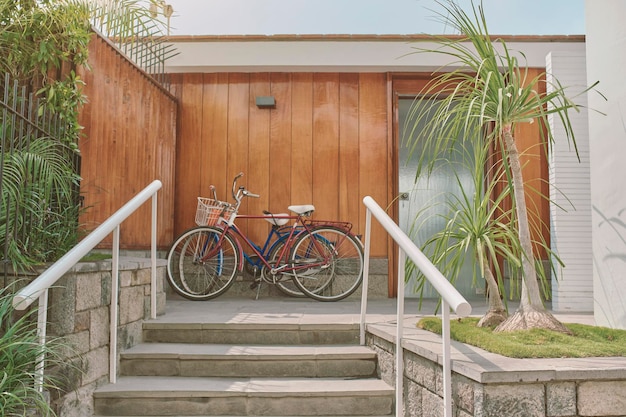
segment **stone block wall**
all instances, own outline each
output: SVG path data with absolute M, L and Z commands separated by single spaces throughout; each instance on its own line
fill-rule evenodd
M 605 417 L 626 416 L 626 358 L 536 359 L 510 359 L 474 348 L 465 350 L 457 344 L 453 347 L 452 386 L 453 417 Z M 443 372 L 441 362 L 440 338 L 424 331 L 412 331 L 420 334 L 403 342 L 404 377 L 403 381 L 404 415 L 408 417 L 443 417 Z M 367 344 L 377 352 L 380 377 L 391 385 L 395 385 L 395 336 L 391 333 L 368 325 Z
M 52 403 L 59 417 L 83 417 L 93 415 L 93 392 L 98 386 L 109 383 L 110 308 L 112 283 L 111 276 L 111 260 L 78 264 L 55 284 L 49 293 L 48 332 L 49 339 L 59 338 L 65 347 L 62 354 L 65 358 L 62 369 L 46 369 L 46 372 L 59 376 L 63 391 L 50 393 Z M 149 258 L 121 258 L 119 267 L 118 326 L 117 338 L 118 360 L 120 351 L 133 346 L 142 341 L 142 322 L 150 318 L 151 262 Z M 166 296 L 164 291 L 166 270 L 164 261 L 159 260 L 157 264 L 157 314 L 164 314 Z

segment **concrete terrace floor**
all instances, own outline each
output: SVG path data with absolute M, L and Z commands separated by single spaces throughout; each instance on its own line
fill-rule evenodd
M 293 298 L 270 296 L 261 296 L 256 300 L 252 291 L 249 296 L 223 296 L 209 301 L 189 301 L 176 295 L 168 294 L 165 315 L 157 317 L 156 321 L 173 321 L 201 323 L 284 323 L 329 324 L 333 323 L 358 324 L 360 320 L 361 302 L 360 298 L 352 298 L 335 302 L 320 302 L 305 298 Z M 397 298 L 377 298 L 368 300 L 366 320 L 367 324 L 396 322 Z M 420 317 L 435 315 L 436 300 L 428 299 L 422 301 L 421 306 L 418 299 L 405 298 L 404 307 L 405 326 L 413 327 Z M 565 323 L 595 324 L 593 313 L 565 313 L 553 312 L 556 318 Z M 472 307 L 472 316 L 482 316 L 488 307 L 485 298 L 468 300 Z M 509 312 L 513 313 L 519 304 L 512 302 L 508 302 Z

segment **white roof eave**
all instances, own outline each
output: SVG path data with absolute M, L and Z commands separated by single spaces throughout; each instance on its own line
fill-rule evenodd
M 321 40 L 304 41 L 300 40 L 208 40 L 178 41 L 172 38 L 170 41 L 179 54 L 166 61 L 165 71 L 169 73 L 194 72 L 407 72 L 434 71 L 453 64 L 448 56 L 431 52 L 423 53 L 416 53 L 416 48 L 431 49 L 437 48 L 437 44 L 427 41 L 418 42 L 398 41 L 331 40 L 327 41 Z M 519 55 L 522 65 L 525 59 L 528 67 L 545 67 L 546 54 L 556 51 L 574 52 L 585 54 L 585 41 L 548 42 L 506 42 L 510 51 L 521 51 Z

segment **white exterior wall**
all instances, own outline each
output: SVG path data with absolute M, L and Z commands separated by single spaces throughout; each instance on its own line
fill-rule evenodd
M 590 180 L 588 116 L 586 95 L 578 96 L 586 87 L 586 78 L 584 44 L 579 51 L 565 52 L 553 52 L 548 55 L 546 61 L 548 92 L 552 91 L 554 76 L 566 89 L 566 93 L 570 98 L 577 97 L 573 102 L 582 107 L 579 112 L 572 110 L 569 114 L 578 150 L 578 156 L 573 145 L 568 141 L 560 118 L 556 115 L 549 116 L 550 127 L 554 136 L 554 142 L 550 148 L 549 163 L 549 171 L 551 210 L 551 241 L 552 249 L 564 264 L 563 268 L 555 260 L 556 274 L 552 274 L 552 310 L 559 312 L 575 311 L 580 312 L 593 312 L 593 282 L 592 277 Z
M 626 329 L 626 120 L 626 26 L 623 21 L 626 14 L 626 0 L 586 0 L 587 50 L 587 74 L 589 83 L 600 81 L 598 88 L 606 97 L 606 101 L 597 94 L 589 93 L 588 100 L 590 108 L 607 114 L 603 115 L 593 111 L 589 111 L 593 245 L 594 312 L 596 323 L 603 326 Z

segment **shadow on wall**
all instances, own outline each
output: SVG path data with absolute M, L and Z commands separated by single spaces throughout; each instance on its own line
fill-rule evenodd
M 626 328 L 626 292 L 623 285 L 623 272 L 626 268 L 626 208 L 619 211 L 616 216 L 608 216 L 593 204 L 592 209 L 601 220 L 596 227 L 601 231 L 608 231 L 603 237 L 597 236 L 594 240 L 603 242 L 593 246 L 602 245 L 599 252 L 594 250 L 593 258 L 595 275 L 594 282 L 594 307 L 597 324 L 614 328 Z M 608 232 L 612 232 L 613 238 L 606 239 L 612 235 Z

